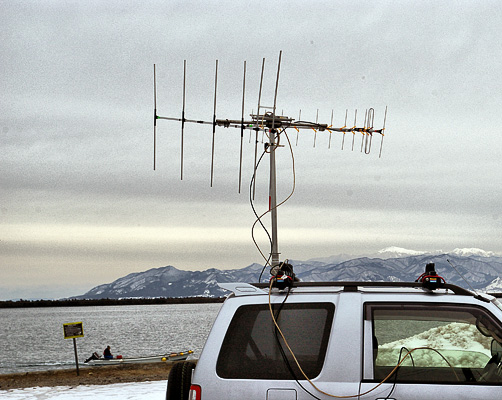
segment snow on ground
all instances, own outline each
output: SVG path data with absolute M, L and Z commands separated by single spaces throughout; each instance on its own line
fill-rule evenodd
M 468 367 L 483 368 L 491 357 L 490 348 L 492 338 L 483 336 L 477 329 L 475 325 L 455 322 L 450 324 L 430 329 L 415 336 L 385 344 L 379 347 L 379 351 L 377 361 L 377 365 L 394 365 L 398 364 L 400 349 L 404 347 L 409 350 L 424 347 L 436 349 L 447 358 L 450 364 L 457 367 Z M 437 353 L 426 350 L 419 350 L 413 353 L 417 361 L 416 366 L 437 366 L 442 364 L 442 357 Z M 407 362 L 411 362 L 411 358 Z
M 90 400 L 102 399 L 107 400 L 111 399 L 130 400 L 134 400 L 138 399 L 145 400 L 161 400 L 165 399 L 166 387 L 166 381 L 157 381 L 153 382 L 126 383 L 103 385 L 80 386 L 70 387 L 66 386 L 50 387 L 41 387 L 20 389 L 0 390 L 0 398 L 3 400 Z

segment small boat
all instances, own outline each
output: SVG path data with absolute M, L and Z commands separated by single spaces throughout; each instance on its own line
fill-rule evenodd
M 85 361 L 85 365 L 91 365 L 95 366 L 110 365 L 131 364 L 138 363 L 149 363 L 164 362 L 186 360 L 189 355 L 193 354 L 193 350 L 189 350 L 181 352 L 176 353 L 176 352 L 160 355 L 141 357 L 126 357 L 118 356 L 109 359 L 101 357 L 95 353 L 89 358 Z

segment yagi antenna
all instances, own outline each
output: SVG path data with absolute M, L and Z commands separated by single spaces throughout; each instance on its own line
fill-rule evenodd
M 314 148 L 315 146 L 318 132 L 329 132 L 329 141 L 328 148 L 331 148 L 331 137 L 333 132 L 343 133 L 341 148 L 344 148 L 345 137 L 346 133 L 352 133 L 352 151 L 354 147 L 356 133 L 362 133 L 361 151 L 368 155 L 371 151 L 373 134 L 381 134 L 379 157 L 381 157 L 387 114 L 387 106 L 385 111 L 383 126 L 380 130 L 374 128 L 375 111 L 372 107 L 366 110 L 363 127 L 357 127 L 357 108 L 354 114 L 354 123 L 353 127 L 347 127 L 348 108 L 345 112 L 344 126 L 338 128 L 333 125 L 334 109 L 331 113 L 331 120 L 329 124 L 319 122 L 319 110 L 317 109 L 315 122 L 301 121 L 301 109 L 298 120 L 276 113 L 279 80 L 282 56 L 282 50 L 279 54 L 273 104 L 272 108 L 262 105 L 262 94 L 265 64 L 265 57 L 262 62 L 257 108 L 256 113 L 253 112 L 245 119 L 246 70 L 248 66 L 244 60 L 243 72 L 241 117 L 239 120 L 221 119 L 216 119 L 218 76 L 218 59 L 215 66 L 213 116 L 211 121 L 187 119 L 185 114 L 187 65 L 185 59 L 183 67 L 183 90 L 181 118 L 157 116 L 156 81 L 156 67 L 154 63 L 154 123 L 153 166 L 156 170 L 156 128 L 158 119 L 181 122 L 181 179 L 183 179 L 184 129 L 186 123 L 194 123 L 212 126 L 211 165 L 210 186 L 213 187 L 214 173 L 215 141 L 216 127 L 233 128 L 240 129 L 239 175 L 238 182 L 238 190 L 241 191 L 243 154 L 243 138 L 245 129 L 250 131 L 250 138 L 253 131 L 255 132 L 254 163 L 252 185 L 252 199 L 254 199 L 256 184 L 256 175 L 258 164 L 258 132 L 266 133 L 268 141 L 265 145 L 265 149 L 270 158 L 269 197 L 269 211 L 271 215 L 272 228 L 271 245 L 271 266 L 279 266 L 279 254 L 277 232 L 277 212 L 275 152 L 280 146 L 280 135 L 290 127 L 297 131 L 296 145 L 300 130 L 314 130 Z

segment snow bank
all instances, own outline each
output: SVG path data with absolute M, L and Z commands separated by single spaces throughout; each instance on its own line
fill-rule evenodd
M 462 323 L 452 323 L 446 325 L 430 329 L 415 336 L 385 344 L 379 346 L 377 361 L 377 365 L 384 365 L 388 366 L 397 365 L 401 348 L 404 347 L 409 350 L 416 348 L 425 347 L 431 348 L 439 351 L 442 355 L 432 350 L 417 350 L 411 353 L 413 359 L 409 356 L 404 365 L 412 365 L 425 367 L 446 365 L 446 361 L 440 356 L 443 355 L 453 367 L 462 367 L 481 368 L 485 366 L 491 356 L 490 351 L 491 339 L 481 335 L 474 325 Z M 402 351 L 403 358 L 407 351 Z

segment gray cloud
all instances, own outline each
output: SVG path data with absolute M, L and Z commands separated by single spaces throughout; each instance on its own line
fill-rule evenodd
M 154 1 L 111 4 L 95 1 L 43 4 L 19 1 L 1 5 L 0 50 L 2 55 L 0 137 L 2 147 L 0 185 L 0 278 L 3 298 L 70 295 L 78 279 L 80 291 L 134 271 L 169 264 L 182 268 L 239 267 L 261 260 L 249 237 L 254 218 L 249 206 L 248 190 L 254 161 L 254 143 L 245 133 L 242 192 L 238 195 L 239 132 L 220 128 L 216 131 L 214 188 L 209 187 L 211 156 L 211 127 L 189 126 L 185 129 L 184 180 L 180 181 L 180 124 L 158 120 L 157 170 L 153 172 L 153 63 L 157 65 L 157 106 L 160 116 L 181 116 L 183 59 L 188 61 L 186 111 L 189 118 L 212 120 L 215 59 L 219 60 L 217 117 L 240 118 L 243 61 L 247 60 L 246 113 L 256 109 L 262 58 L 266 57 L 263 102 L 272 104 L 279 50 L 283 50 L 277 108 L 291 117 L 315 120 L 318 109 L 321 120 L 329 122 L 333 109 L 335 126 L 342 126 L 348 108 L 348 125 L 353 123 L 355 108 L 361 125 L 366 108 L 375 107 L 375 125 L 381 126 L 386 105 L 389 109 L 382 158 L 378 158 L 381 137 L 373 138 L 371 155 L 360 154 L 361 137 L 356 137 L 353 151 L 349 134 L 341 151 L 342 136 L 333 133 L 328 150 L 328 132 L 318 132 L 313 149 L 314 132 L 301 132 L 295 150 L 296 194 L 279 210 L 280 242 L 283 257 L 301 259 L 343 252 L 361 253 L 391 245 L 428 250 L 461 247 L 479 247 L 499 252 L 501 186 L 498 121 L 502 77 L 498 28 L 502 20 L 502 12 L 496 1 L 444 3 L 430 2 L 259 2 L 250 7 L 244 2 Z M 279 197 L 286 198 L 292 186 L 291 157 L 287 146 L 278 151 Z M 256 205 L 260 211 L 267 208 L 268 160 L 259 167 Z M 257 232 L 265 249 L 267 237 Z M 297 134 L 288 130 L 293 145 Z

